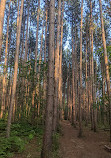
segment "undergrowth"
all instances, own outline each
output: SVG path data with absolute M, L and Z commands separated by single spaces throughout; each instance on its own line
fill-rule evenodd
M 6 124 L 7 124 L 5 120 L 0 120 L 0 158 L 8 158 L 13 157 L 15 153 L 20 153 L 24 150 L 25 144 L 29 143 L 34 137 L 34 135 L 35 137 L 36 135 L 39 140 L 39 151 L 41 148 L 43 131 L 43 127 L 38 125 L 39 126 L 33 126 L 26 121 L 17 122 L 16 124 L 16 122 L 12 124 L 11 129 L 11 134 L 10 138 L 6 138 Z

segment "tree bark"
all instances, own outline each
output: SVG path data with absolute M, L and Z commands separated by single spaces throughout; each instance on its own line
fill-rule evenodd
M 79 96 L 79 137 L 83 136 L 82 135 L 82 115 L 81 111 L 82 103 L 82 27 L 83 13 L 83 0 L 82 0 L 81 7 L 81 22 L 80 35 L 80 83 Z
M 53 131 L 55 132 L 57 128 L 58 119 L 57 121 L 58 115 L 58 106 L 59 102 L 58 98 L 59 86 L 59 41 L 60 37 L 59 39 L 60 35 L 60 22 L 61 8 L 61 0 L 59 0 L 58 3 L 58 14 L 57 29 L 57 37 L 56 41 L 57 39 L 56 43 L 55 58 L 55 90 L 54 95 L 55 93 L 54 100 L 54 110 L 53 125 Z
M 10 6 L 11 0 L 9 3 L 9 10 L 7 22 L 7 31 L 6 42 L 5 55 L 5 59 L 4 68 L 3 81 L 3 88 L 2 101 L 1 111 L 0 118 L 4 117 L 3 116 L 3 113 L 5 109 L 5 105 L 6 93 L 6 78 L 7 74 L 6 76 L 7 70 L 7 58 L 8 48 L 8 44 L 9 30 L 9 24 L 10 10 Z
M 60 44 L 60 55 L 59 59 L 60 57 L 59 64 L 59 98 L 60 112 L 60 119 L 64 119 L 62 117 L 63 110 L 62 103 L 62 51 L 63 37 L 63 24 L 64 10 L 64 0 L 63 1 L 62 9 L 61 22 L 61 31 Z
M 2 50 L 2 36 L 3 28 L 4 18 L 4 14 L 5 10 L 6 0 L 1 0 L 0 3 L 0 62 L 1 60 L 2 51 L 1 53 Z
M 74 51 L 73 44 L 74 46 L 73 35 L 73 21 L 72 24 L 72 125 L 76 126 L 75 125 L 75 84 L 74 79 L 75 81 L 75 76 L 74 71 L 75 73 L 74 68 L 74 61 L 75 63 L 74 56 Z M 72 20 L 73 20 L 73 19 L 72 18 Z
M 54 28 L 55 16 L 54 18 L 55 14 L 55 2 L 56 1 L 52 0 L 50 2 L 50 6 L 49 23 L 49 46 L 48 63 L 48 85 L 47 98 L 46 115 L 45 127 L 45 131 L 43 139 L 43 145 L 41 154 L 41 158 L 49 158 L 49 156 L 52 146 L 52 137 L 53 121 L 53 111 L 54 95 Z

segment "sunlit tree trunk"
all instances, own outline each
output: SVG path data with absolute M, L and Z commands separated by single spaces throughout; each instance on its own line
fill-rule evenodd
M 54 95 L 54 30 L 55 14 L 55 1 L 53 0 L 50 1 L 50 5 L 49 22 L 49 46 L 48 63 L 48 83 L 47 100 L 46 112 L 45 125 L 45 131 L 43 139 L 43 145 L 42 149 L 41 158 L 49 158 L 49 156 L 52 146 L 52 137 L 53 121 L 53 111 Z
M 104 27 L 103 17 L 102 10 L 102 5 L 101 0 L 99 0 L 100 10 L 101 25 L 102 35 L 103 46 L 104 52 L 104 57 L 105 65 L 106 75 L 107 89 L 109 102 L 110 114 L 110 142 L 111 140 L 111 98 L 110 83 L 109 68 L 108 62 L 108 58 L 106 46 L 105 32 Z
M 11 101 L 10 106 L 8 118 L 7 129 L 7 137 L 11 136 L 10 135 L 10 130 L 11 124 L 12 114 L 14 102 L 16 90 L 17 78 L 18 64 L 19 53 L 20 39 L 21 28 L 22 18 L 23 10 L 24 0 L 21 1 L 21 6 L 20 15 L 19 22 L 17 30 L 17 35 L 16 50 L 15 60 L 14 71 L 13 83 L 12 92 Z
M 54 95 L 55 93 L 54 100 L 54 110 L 53 125 L 53 130 L 56 131 L 57 127 L 58 119 L 57 121 L 58 117 L 58 109 L 59 105 L 58 107 L 59 101 L 58 96 L 59 98 L 58 94 L 59 88 L 59 48 L 60 34 L 60 22 L 61 8 L 61 0 L 59 0 L 58 3 L 58 13 L 57 28 L 57 37 L 56 42 L 55 57 L 55 90 Z
M 10 6 L 11 0 L 9 3 L 9 14 L 8 12 L 9 16 L 8 14 L 7 25 L 7 31 L 6 42 L 5 55 L 5 59 L 4 68 L 3 81 L 3 87 L 2 100 L 1 112 L 0 117 L 1 119 L 3 117 L 3 113 L 5 109 L 5 105 L 6 93 L 6 82 L 7 82 L 6 78 L 7 74 L 6 76 L 7 70 L 7 62 L 8 48 L 8 44 L 9 30 L 9 24 L 10 10 Z
M 62 51 L 63 37 L 63 24 L 64 10 L 64 0 L 63 0 L 62 9 L 61 22 L 61 30 L 60 43 L 60 55 L 59 59 L 60 57 L 59 62 L 59 98 L 60 112 L 60 119 L 64 119 L 62 117 L 63 110 L 62 103 Z
M 2 47 L 2 36 L 3 28 L 4 18 L 4 14 L 5 10 L 6 0 L 1 0 L 0 3 L 0 60 L 1 62 L 1 57 L 2 51 L 1 53 Z

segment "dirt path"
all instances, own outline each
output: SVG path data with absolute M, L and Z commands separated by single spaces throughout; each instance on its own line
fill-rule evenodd
M 90 129 L 85 129 L 84 132 L 84 137 L 82 138 L 78 138 L 78 130 L 71 126 L 69 122 L 67 121 L 63 121 L 61 125 L 62 125 L 63 136 L 61 136 L 60 141 L 60 154 L 62 158 L 111 158 L 111 153 L 110 153 L 104 149 L 104 145 L 107 144 L 109 144 L 108 139 L 108 133 L 103 131 L 102 131 L 95 133 L 94 132 L 89 130 Z

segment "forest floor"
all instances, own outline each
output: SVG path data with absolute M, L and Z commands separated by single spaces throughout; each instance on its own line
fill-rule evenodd
M 106 145 L 111 146 L 111 143 L 109 143 L 109 132 L 102 130 L 100 130 L 95 133 L 88 128 L 84 128 L 83 136 L 82 138 L 78 138 L 78 127 L 76 128 L 72 127 L 69 121 L 62 121 L 61 124 L 61 128 L 62 134 L 60 138 L 59 158 L 111 158 L 111 153 L 106 150 L 105 151 L 104 145 Z M 40 151 L 41 149 L 38 145 L 37 141 L 38 141 L 36 137 L 34 137 L 34 139 L 30 141 L 30 143 L 26 145 L 25 149 L 22 154 L 17 154 L 12 158 L 40 158 Z
M 88 128 L 84 128 L 83 136 L 82 138 L 78 138 L 78 128 L 74 128 L 68 121 L 64 121 L 61 123 L 63 135 L 60 139 L 60 156 L 63 158 L 111 158 L 111 153 L 105 150 L 104 145 L 111 145 L 111 143 L 107 142 L 109 141 L 109 132 L 108 132 L 101 130 L 95 133 Z
M 14 154 L 16 155 L 12 158 L 40 158 L 40 153 L 41 149 L 38 147 L 37 143 L 37 139 L 35 136 L 33 140 L 31 140 L 27 145 L 26 143 L 25 149 L 22 153 L 18 154 Z

